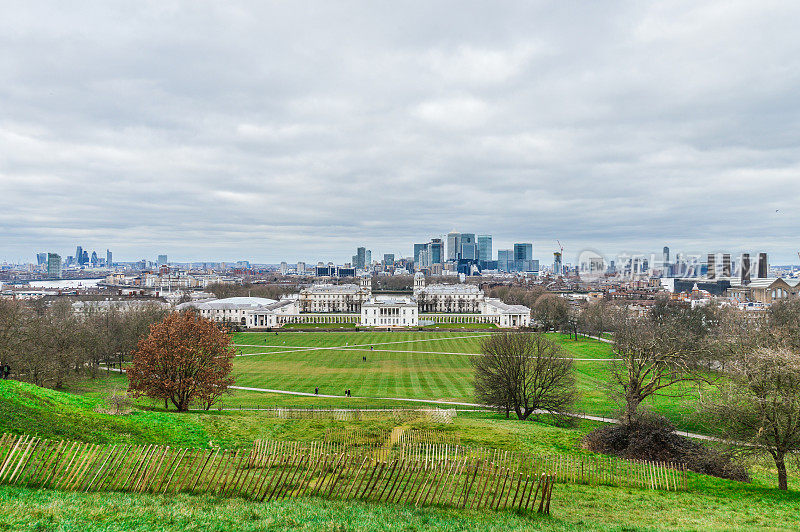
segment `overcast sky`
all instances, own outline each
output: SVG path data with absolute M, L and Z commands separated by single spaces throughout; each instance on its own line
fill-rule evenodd
M 381 254 L 411 255 L 413 244 L 453 230 L 494 234 L 495 251 L 517 241 L 533 241 L 535 257 L 549 262 L 560 238 L 568 261 L 586 247 L 605 253 L 658 251 L 665 245 L 684 252 L 767 250 L 773 263 L 799 262 L 800 238 L 800 2 L 740 1 L 700 2 L 482 2 L 329 2 L 35 2 L 4 2 L 0 24 L 0 259 L 32 261 L 37 250 L 73 255 L 76 246 L 114 252 L 116 260 L 132 260 L 167 252 L 171 260 L 348 261 L 359 244 Z

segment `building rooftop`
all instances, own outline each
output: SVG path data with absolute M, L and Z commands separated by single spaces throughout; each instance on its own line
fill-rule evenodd
M 502 300 L 494 298 L 487 298 L 486 303 L 495 307 L 499 309 L 502 314 L 529 314 L 531 309 L 523 305 L 515 305 L 504 303 Z
M 215 310 L 230 309 L 242 310 L 243 309 L 253 309 L 276 303 L 273 299 L 254 297 L 233 297 L 231 298 L 210 300 L 202 302 L 189 302 L 181 304 L 176 307 L 179 310 L 190 307 L 201 309 Z
M 352 284 L 343 284 L 339 285 L 327 284 L 315 284 L 313 285 L 302 289 L 301 292 L 306 293 L 314 293 L 318 294 L 320 293 L 343 294 L 356 294 L 359 290 L 359 286 Z
M 479 293 L 480 291 L 478 287 L 474 285 L 468 284 L 433 284 L 425 287 L 424 290 L 426 293 L 447 294 L 468 294 Z
M 416 307 L 417 303 L 412 298 L 406 297 L 376 296 L 371 298 L 362 305 L 371 307 L 380 306 L 411 306 Z

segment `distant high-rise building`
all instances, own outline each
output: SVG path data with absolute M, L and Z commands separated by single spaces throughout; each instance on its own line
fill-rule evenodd
M 724 253 L 722 257 L 722 277 L 730 278 L 732 271 L 731 258 L 731 254 Z
M 554 256 L 553 271 L 554 275 L 560 276 L 563 272 L 562 259 L 562 252 L 554 252 Z
M 513 267 L 513 263 L 514 259 L 513 250 L 498 250 L 498 260 L 497 269 L 502 272 L 508 272 L 512 271 Z
M 284 261 L 283 260 L 280 264 L 279 270 L 281 274 L 282 275 L 286 275 L 288 272 L 288 263 Z
M 113 267 L 113 260 L 112 253 L 111 251 L 107 249 L 106 256 L 106 267 Z
M 365 268 L 369 268 L 372 264 L 372 257 L 371 250 L 367 249 L 365 253 Z
M 532 243 L 514 243 L 514 260 L 532 260 Z
M 82 254 L 81 266 L 86 264 L 89 263 L 89 258 L 88 251 L 84 250 Z
M 414 261 L 415 265 L 420 265 L 420 253 L 426 250 L 427 246 L 427 244 L 421 243 L 419 244 L 415 243 L 414 246 L 414 255 L 413 253 Z
M 664 248 L 663 246 L 663 261 L 665 265 L 670 263 L 670 251 L 669 247 L 665 246 Z
M 428 245 L 428 249 L 430 253 L 430 258 L 431 264 L 441 264 L 445 262 L 445 249 L 443 240 L 438 238 L 433 238 Z
M 457 260 L 460 252 L 461 246 L 460 238 L 461 234 L 457 232 L 451 232 L 447 234 L 447 261 Z
M 492 243 L 492 235 L 478 235 L 477 239 L 478 251 L 478 261 L 491 261 L 493 256 Z
M 751 278 L 751 270 L 750 257 L 749 253 L 743 253 L 740 260 L 740 276 L 741 284 L 745 285 L 750 284 Z
M 357 269 L 363 270 L 365 268 L 366 260 L 366 247 L 358 247 L 357 252 L 355 256 L 353 266 Z
M 306 263 L 301 261 L 298 261 L 296 267 L 296 271 L 298 275 L 304 275 L 306 268 Z
M 716 254 L 710 252 L 707 256 L 707 279 L 716 279 Z
M 761 279 L 768 277 L 768 258 L 767 253 L 761 252 L 758 256 L 758 260 L 757 277 Z
M 515 243 L 513 250 L 514 253 L 513 258 L 514 264 L 513 271 L 530 271 L 528 265 L 529 261 L 532 261 L 532 243 Z
M 47 272 L 49 277 L 57 278 L 61 278 L 61 258 L 59 254 L 53 253 L 48 253 L 47 258 Z
M 36 254 L 37 260 L 37 264 L 38 266 L 42 266 L 47 265 L 47 253 L 38 253 Z
M 168 256 L 165 254 L 159 254 L 157 258 L 157 265 L 160 267 L 168 264 Z
M 93 251 L 91 255 L 91 259 L 90 260 L 92 267 L 96 267 L 99 266 L 99 258 L 96 252 L 97 251 Z
M 393 266 L 395 258 L 394 254 L 384 254 L 384 258 L 383 260 L 384 266 Z
M 477 260 L 478 252 L 475 234 L 471 233 L 461 233 L 460 236 L 458 252 L 460 256 L 456 257 L 462 259 Z
M 84 253 L 82 246 L 77 246 L 76 249 L 75 259 L 78 265 L 80 266 L 84 264 L 84 259 L 83 261 Z

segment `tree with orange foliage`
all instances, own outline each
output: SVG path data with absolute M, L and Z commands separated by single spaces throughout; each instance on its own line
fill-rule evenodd
M 130 391 L 136 396 L 145 396 L 172 402 L 179 411 L 187 411 L 192 402 L 199 401 L 207 411 L 235 380 L 230 375 L 233 366 L 234 350 L 231 345 L 231 339 L 212 322 L 192 312 L 176 313 L 168 314 L 162 321 L 151 326 L 149 335 L 139 341 L 138 347 L 133 356 L 133 366 L 127 370 Z

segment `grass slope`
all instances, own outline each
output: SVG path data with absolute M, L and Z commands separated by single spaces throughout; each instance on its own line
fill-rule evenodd
M 418 509 L 407 506 L 379 505 L 309 499 L 262 504 L 236 499 L 182 495 L 165 497 L 116 493 L 88 494 L 0 487 L 0 530 L 411 530 L 635 530 L 658 529 L 702 530 L 797 529 L 800 506 L 800 492 L 783 493 L 773 488 L 775 471 L 757 471 L 754 484 L 749 485 L 690 474 L 691 491 L 686 493 L 660 492 L 602 486 L 556 485 L 551 518 L 491 512 L 482 513 L 434 508 Z M 226 448 L 244 446 L 258 437 L 292 440 L 322 439 L 328 427 L 358 426 L 377 432 L 396 425 L 391 416 L 374 421 L 348 422 L 274 419 L 258 413 L 195 413 L 155 412 L 137 408 L 128 416 L 112 416 L 94 411 L 104 388 L 95 384 L 84 387 L 85 396 L 50 390 L 12 381 L 0 381 L 0 431 L 27 432 L 50 438 L 68 438 L 98 442 L 164 443 L 207 447 L 210 439 Z M 585 422 L 569 430 L 540 423 L 505 420 L 494 414 L 461 414 L 453 425 L 437 425 L 420 420 L 407 422 L 408 427 L 458 431 L 464 444 L 526 451 L 537 454 L 584 453 L 579 444 L 581 437 L 596 424 Z M 800 488 L 794 474 L 790 488 Z

